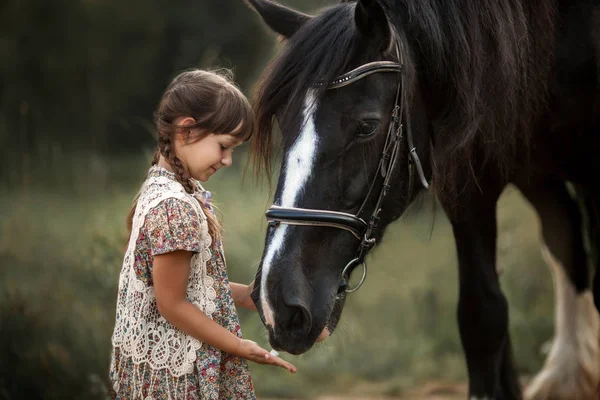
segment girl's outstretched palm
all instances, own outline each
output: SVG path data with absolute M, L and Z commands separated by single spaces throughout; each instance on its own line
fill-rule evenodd
M 251 361 L 261 364 L 268 364 L 282 367 L 292 373 L 296 373 L 297 370 L 295 366 L 280 358 L 271 354 L 256 343 L 250 340 L 242 339 L 238 346 L 238 355 Z

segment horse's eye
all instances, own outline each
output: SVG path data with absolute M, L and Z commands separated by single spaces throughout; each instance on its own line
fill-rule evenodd
M 370 136 L 376 132 L 379 126 L 379 122 L 376 120 L 364 120 L 360 122 L 358 129 L 358 136 L 362 137 L 366 137 Z

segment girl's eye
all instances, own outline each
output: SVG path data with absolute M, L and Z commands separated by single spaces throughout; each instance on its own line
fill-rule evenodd
M 221 149 L 224 151 L 225 151 L 229 148 L 228 147 L 221 145 Z

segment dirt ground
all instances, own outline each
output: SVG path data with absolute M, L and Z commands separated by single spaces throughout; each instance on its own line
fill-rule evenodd
M 361 395 L 363 396 L 345 395 L 333 395 L 319 396 L 313 400 L 463 400 L 467 398 L 467 388 L 466 384 L 454 384 L 439 382 L 431 382 L 421 386 L 408 390 L 400 396 L 393 397 L 387 396 Z M 280 400 L 278 399 L 270 399 L 264 398 L 263 400 Z
M 468 395 L 468 387 L 466 382 L 456 383 L 432 380 L 421 385 L 408 389 L 399 395 L 393 396 L 389 396 L 370 394 L 362 394 L 363 393 L 377 393 L 377 385 L 371 385 L 359 386 L 361 394 L 336 394 L 318 396 L 309 400 L 466 400 Z M 521 390 L 525 389 L 527 385 L 531 380 L 532 376 L 520 376 Z M 292 399 L 260 398 L 260 400 L 300 400 L 298 399 Z

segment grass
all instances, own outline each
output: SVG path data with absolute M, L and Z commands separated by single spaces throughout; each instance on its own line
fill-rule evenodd
M 146 171 L 149 153 L 115 160 L 91 154 L 63 154 L 57 145 L 40 149 L 31 162 L 18 164 L 0 184 L 0 399 L 35 398 L 103 398 L 105 392 L 118 277 L 126 235 L 124 219 Z M 434 220 L 431 199 L 426 197 L 421 207 L 417 207 L 390 228 L 382 244 L 369 259 L 369 276 L 361 290 L 349 297 L 339 328 L 331 338 L 300 357 L 284 356 L 298 366 L 299 373 L 293 376 L 267 366 L 251 365 L 257 393 L 263 397 L 311 397 L 326 393 L 357 393 L 397 395 L 422 382 L 433 380 L 462 381 L 466 374 L 455 317 L 458 286 L 455 252 L 451 229 L 439 206 Z M 499 263 L 503 270 L 502 285 L 509 300 L 511 332 L 519 371 L 524 374 L 534 373 L 544 361 L 540 349 L 553 333 L 553 294 L 550 274 L 540 257 L 537 219 L 515 190 L 508 189 L 499 205 Z M 226 228 L 224 243 L 231 281 L 249 282 L 253 277 L 262 251 L 265 223 L 263 215 L 269 204 L 268 190 L 255 188 L 250 180 L 240 186 L 241 168 L 233 168 L 218 175 L 206 185 L 213 192 Z M 256 314 L 240 309 L 244 335 L 268 348 L 266 334 Z

